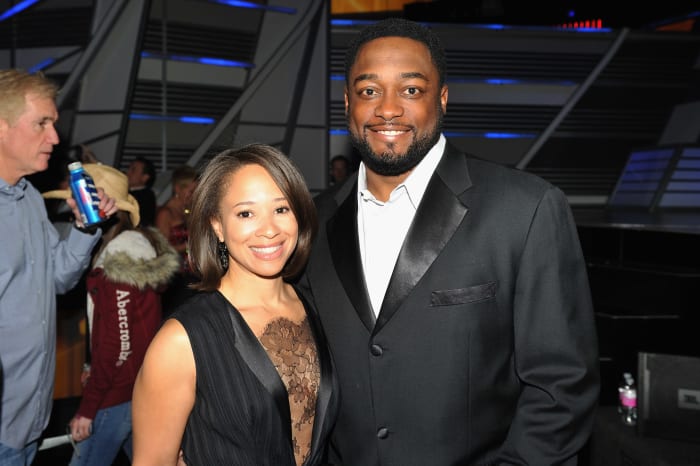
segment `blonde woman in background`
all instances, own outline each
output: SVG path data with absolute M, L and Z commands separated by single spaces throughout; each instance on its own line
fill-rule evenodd
M 189 265 L 188 251 L 187 247 L 188 239 L 188 230 L 187 223 L 192 195 L 197 185 L 197 172 L 193 167 L 186 165 L 181 165 L 174 170 L 172 176 L 172 194 L 168 201 L 157 209 L 155 221 L 156 227 L 168 240 L 171 245 L 180 255 L 181 268 L 172 279 L 163 295 L 163 305 L 164 315 L 168 314 L 194 292 L 187 286 L 196 280 Z

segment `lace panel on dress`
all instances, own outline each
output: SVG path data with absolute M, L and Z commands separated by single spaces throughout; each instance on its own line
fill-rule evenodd
M 315 342 L 310 327 L 306 318 L 300 323 L 295 323 L 283 317 L 269 322 L 259 339 L 269 356 L 287 389 L 289 401 L 292 426 L 292 433 L 295 457 L 297 465 L 301 465 L 309 455 L 310 451 L 318 387 L 320 383 L 320 370 Z

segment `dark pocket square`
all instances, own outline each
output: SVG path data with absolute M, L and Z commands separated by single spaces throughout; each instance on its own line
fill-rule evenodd
M 442 306 L 469 303 L 483 300 L 491 298 L 495 296 L 497 287 L 496 281 L 466 288 L 434 291 L 431 294 L 431 306 Z

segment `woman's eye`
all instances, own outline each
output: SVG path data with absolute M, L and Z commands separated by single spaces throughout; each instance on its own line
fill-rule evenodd
M 285 207 L 287 206 L 283 207 L 280 207 L 276 209 L 276 212 L 282 214 L 280 213 L 285 213 L 290 212 L 290 211 L 289 207 Z
M 242 218 L 250 218 L 252 215 L 253 214 L 249 211 L 244 211 L 240 212 L 236 215 Z

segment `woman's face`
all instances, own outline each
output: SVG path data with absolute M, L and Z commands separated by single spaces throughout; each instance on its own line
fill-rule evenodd
M 266 278 L 277 277 L 296 248 L 298 237 L 298 224 L 287 199 L 266 170 L 260 165 L 250 164 L 241 168 L 232 175 L 227 190 L 219 205 L 220 218 L 212 220 L 212 226 L 219 240 L 225 242 L 229 252 L 229 273 L 250 274 Z

